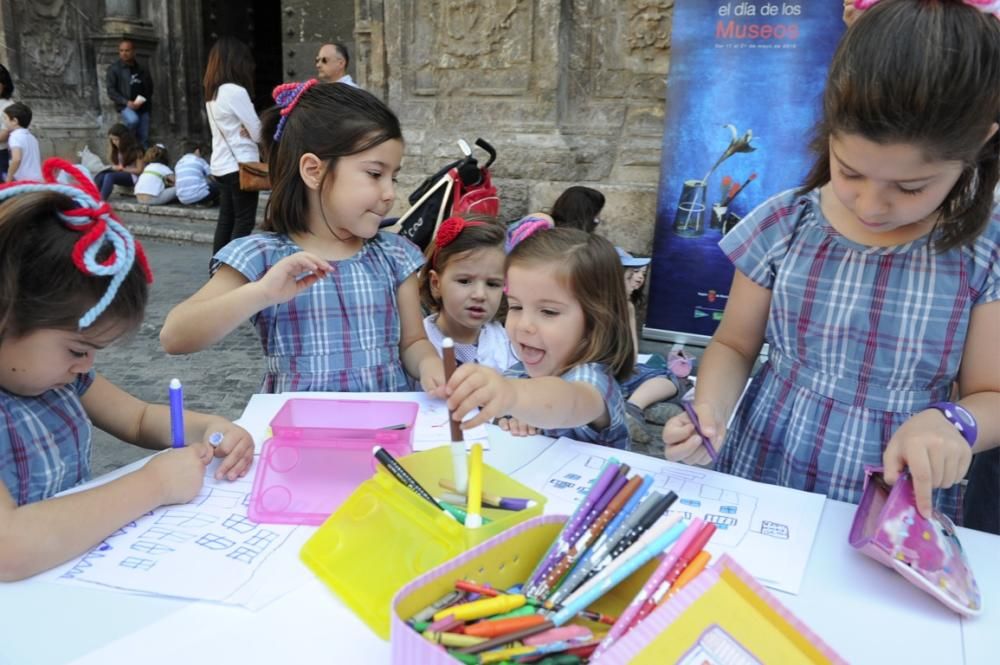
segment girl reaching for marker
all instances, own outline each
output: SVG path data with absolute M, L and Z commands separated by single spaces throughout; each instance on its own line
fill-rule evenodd
M 380 100 L 360 88 L 312 80 L 299 84 L 285 84 L 275 89 L 276 106 L 264 114 L 263 123 L 273 188 L 262 233 L 234 240 L 213 257 L 213 276 L 205 286 L 170 312 L 161 332 L 161 342 L 168 353 L 190 353 L 215 344 L 248 318 L 255 325 L 267 358 L 262 392 L 288 391 L 404 391 L 410 389 L 409 373 L 429 392 L 444 386 L 443 363 L 424 333 L 416 273 L 424 261 L 418 249 L 405 238 L 379 230 L 379 224 L 394 203 L 395 181 L 404 149 L 398 119 Z
M 575 229 L 540 227 L 516 245 L 508 257 L 506 270 L 508 307 L 506 329 L 520 362 L 503 375 L 482 365 L 467 364 L 458 368 L 446 387 L 449 408 L 454 410 L 454 418 L 459 421 L 470 411 L 479 406 L 482 412 L 463 424 L 466 429 L 500 416 L 500 425 L 519 435 L 536 429 L 549 436 L 562 436 L 627 450 L 630 443 L 624 419 L 624 406 L 618 381 L 630 373 L 634 359 L 621 266 L 615 248 L 604 238 Z
M 42 167 L 46 183 L 10 184 L 0 187 L 0 316 L 0 411 L 5 425 L 0 430 L 0 580 L 20 579 L 45 570 L 84 552 L 119 527 L 162 504 L 187 502 L 201 489 L 206 466 L 214 456 L 224 457 L 215 475 L 233 480 L 247 473 L 254 456 L 250 434 L 225 419 L 186 411 L 186 440 L 196 443 L 152 457 L 142 468 L 96 488 L 53 499 L 54 495 L 89 479 L 92 424 L 122 440 L 150 449 L 164 449 L 172 442 L 168 407 L 145 403 L 119 389 L 93 370 L 96 353 L 140 325 L 152 276 L 140 246 L 112 214 L 93 184 L 66 161 L 51 159 Z M 75 178 L 80 187 L 55 183 L 58 169 Z M 225 434 L 216 451 L 205 442 L 214 431 Z

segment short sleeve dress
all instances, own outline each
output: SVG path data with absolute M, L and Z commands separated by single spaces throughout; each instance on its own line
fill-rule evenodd
M 261 392 L 270 393 L 289 391 L 390 392 L 413 389 L 398 352 L 401 334 L 397 297 L 398 287 L 424 263 L 423 255 L 409 240 L 392 233 L 381 232 L 364 244 L 357 254 L 344 260 L 329 262 L 333 272 L 289 301 L 263 310 L 251 317 L 263 347 L 266 367 Z M 230 266 L 251 281 L 259 280 L 277 261 L 303 250 L 284 234 L 259 233 L 234 240 L 219 251 L 212 261 L 212 273 L 223 264 Z
M 577 381 L 591 384 L 597 389 L 604 399 L 610 418 L 609 426 L 599 431 L 588 424 L 572 428 L 563 428 L 542 430 L 542 434 L 553 437 L 565 437 L 576 440 L 626 450 L 630 449 L 630 440 L 627 425 L 625 421 L 625 408 L 620 386 L 605 366 L 599 363 L 586 363 L 567 370 L 560 378 L 572 382 Z M 529 378 L 522 363 L 518 362 L 503 374 L 513 378 Z
M 738 270 L 757 284 L 773 291 L 765 338 L 770 347 L 769 358 L 753 380 L 731 426 L 717 466 L 723 471 L 755 480 L 826 494 L 834 499 L 857 503 L 862 495 L 865 465 L 880 465 L 885 445 L 903 422 L 935 401 L 947 399 L 961 362 L 971 312 L 974 306 L 1000 299 L 1000 206 L 995 207 L 987 230 L 970 245 L 938 253 L 925 237 L 893 247 L 870 247 L 853 242 L 837 232 L 822 215 L 819 190 L 800 195 L 790 191 L 775 196 L 750 213 L 719 244 Z M 960 516 L 960 487 L 935 492 L 935 506 L 954 519 Z
M 0 389 L 0 478 L 18 506 L 46 499 L 89 479 L 91 474 L 91 423 L 81 403 L 81 398 L 94 382 L 95 373 L 92 369 L 67 385 L 47 391 L 37 396 L 22 396 Z

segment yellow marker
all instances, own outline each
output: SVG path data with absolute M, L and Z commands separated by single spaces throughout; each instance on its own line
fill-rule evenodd
M 489 663 L 497 663 L 524 655 L 532 655 L 538 653 L 538 646 L 520 646 L 518 647 L 513 647 L 492 651 L 485 652 L 480 655 L 480 663 L 486 664 Z
M 467 515 L 465 522 L 466 528 L 478 528 L 482 526 L 481 508 L 482 504 L 482 478 L 483 474 L 482 447 L 480 443 L 474 443 L 471 448 L 469 461 L 468 484 Z
M 431 642 L 449 647 L 463 647 L 472 646 L 486 641 L 489 638 L 467 635 L 458 633 L 426 631 L 421 634 Z
M 510 611 L 526 605 L 526 597 L 521 594 L 510 594 L 483 599 L 449 607 L 439 611 L 432 618 L 437 621 L 446 616 L 453 615 L 456 620 L 464 622 Z

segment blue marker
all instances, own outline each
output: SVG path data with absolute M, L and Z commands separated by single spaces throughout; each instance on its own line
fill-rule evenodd
M 184 447 L 185 443 L 183 411 L 183 395 L 181 382 L 176 377 L 170 381 L 169 388 L 169 397 L 172 447 L 177 448 Z

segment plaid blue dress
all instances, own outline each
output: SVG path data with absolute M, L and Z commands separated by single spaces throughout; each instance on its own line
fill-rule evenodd
M 381 232 L 364 244 L 358 253 L 347 259 L 329 262 L 334 272 L 285 303 L 264 309 L 250 318 L 257 331 L 265 354 L 266 371 L 260 392 L 273 393 L 290 391 L 388 392 L 412 390 L 412 384 L 403 367 L 399 351 L 401 333 L 397 299 L 398 287 L 424 263 L 424 257 L 409 240 L 392 233 Z M 251 281 L 259 280 L 277 261 L 303 250 L 286 235 L 261 232 L 234 240 L 216 254 L 212 263 L 213 274 L 222 263 L 230 266 Z
M 830 225 L 821 212 L 818 190 L 799 197 L 793 192 L 780 193 L 747 215 L 719 244 L 738 270 L 757 284 L 773 291 L 765 337 L 770 346 L 769 358 L 753 380 L 731 426 L 718 463 L 719 470 L 751 479 L 825 494 L 831 498 L 856 503 L 862 495 L 865 465 L 880 465 L 885 444 L 903 422 L 935 401 L 947 399 L 961 362 L 971 310 L 975 306 L 1000 299 L 1000 205 L 986 230 L 972 245 L 937 254 L 926 238 L 887 248 L 865 246 L 846 239 Z M 956 521 L 961 515 L 960 486 L 934 493 L 936 506 Z
M 94 382 L 95 372 L 91 370 L 72 383 L 34 397 L 25 397 L 0 389 L 0 478 L 18 506 L 46 499 L 89 479 L 91 472 L 90 462 L 91 448 L 91 423 L 79 399 Z
M 548 429 L 540 431 L 543 435 L 554 437 L 565 437 L 576 440 L 627 450 L 631 447 L 627 425 L 625 421 L 625 407 L 619 384 L 603 365 L 598 363 L 587 363 L 571 368 L 559 377 L 566 381 L 577 381 L 592 384 L 603 396 L 610 418 L 610 424 L 600 431 L 588 425 L 571 428 Z M 512 378 L 529 378 L 523 363 L 519 362 L 507 370 L 503 375 Z

